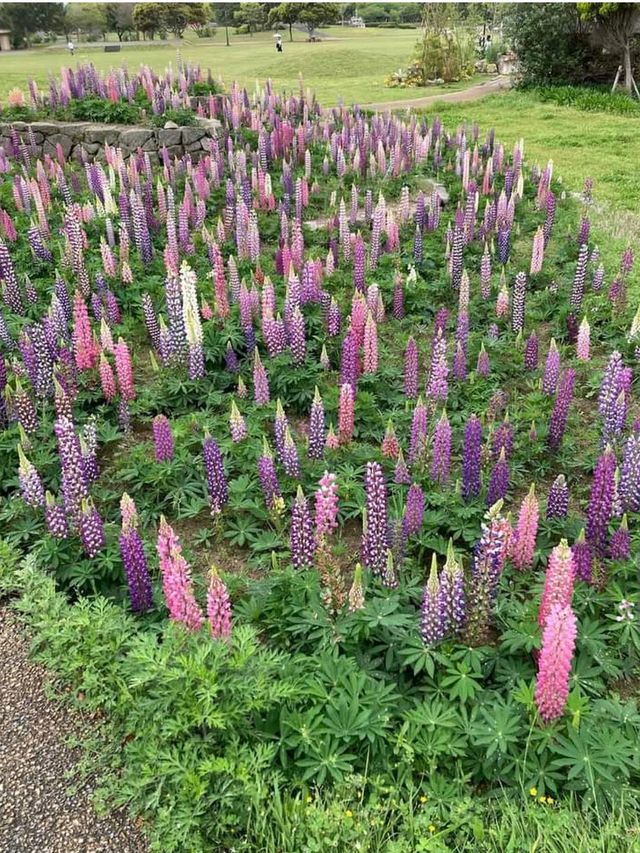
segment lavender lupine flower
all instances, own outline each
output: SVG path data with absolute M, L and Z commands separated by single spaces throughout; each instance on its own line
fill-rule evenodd
M 174 442 L 170 423 L 168 419 L 165 415 L 160 414 L 154 417 L 152 426 L 153 430 L 155 457 L 156 461 L 160 462 L 172 460 L 174 455 Z
M 406 503 L 402 526 L 403 534 L 407 538 L 418 533 L 422 526 L 424 518 L 425 504 L 425 495 L 421 488 L 416 484 L 412 484 L 407 494 Z
M 510 480 L 510 473 L 508 461 L 507 461 L 504 447 L 502 447 L 499 457 L 492 470 L 490 477 L 487 496 L 487 506 L 491 507 L 499 501 L 505 498 L 509 488 Z
M 143 544 L 137 525 L 137 515 L 134 502 L 125 492 L 121 498 L 122 529 L 119 541 L 121 556 L 125 570 L 131 604 L 131 609 L 135 612 L 144 612 L 151 608 L 153 602 L 151 580 Z
M 545 365 L 542 387 L 543 393 L 549 396 L 556 392 L 557 385 L 560 368 L 560 355 L 554 338 L 552 338 L 550 344 Z
M 75 431 L 72 421 L 66 418 L 59 418 L 54 424 L 54 432 L 56 436 L 61 465 L 61 481 L 65 510 L 68 516 L 75 522 L 80 513 L 83 500 L 89 497 L 80 443 Z
M 279 484 L 272 452 L 266 438 L 264 438 L 262 453 L 258 460 L 258 473 L 261 487 L 268 509 L 272 512 L 276 507 L 278 502 L 281 498 L 281 492 Z
M 487 377 L 490 372 L 490 361 L 489 356 L 483 344 L 481 344 L 481 348 L 478 355 L 476 370 L 476 374 L 481 377 Z
M 287 425 L 284 438 L 284 445 L 281 459 L 285 472 L 289 477 L 296 478 L 300 478 L 300 466 L 298 452 L 289 428 Z
M 60 504 L 56 503 L 55 499 L 51 492 L 47 491 L 45 498 L 46 502 L 45 509 L 45 520 L 49 533 L 56 538 L 61 539 L 66 539 L 69 533 L 69 529 L 64 509 Z
M 415 399 L 418 394 L 418 350 L 417 345 L 412 335 L 407 342 L 404 355 L 404 389 L 406 397 L 410 399 Z
M 319 459 L 323 457 L 326 439 L 325 416 L 323 401 L 317 386 L 316 387 L 310 413 L 309 426 L 308 457 L 315 459 Z
M 625 514 L 618 529 L 613 533 L 610 540 L 608 556 L 614 560 L 627 560 L 630 556 L 630 535 L 628 529 L 627 515 Z
M 424 589 L 421 610 L 421 633 L 423 641 L 427 646 L 432 646 L 442 640 L 444 636 L 440 597 L 440 584 L 438 576 L 437 556 L 433 553 L 430 574 Z
M 313 522 L 307 501 L 299 485 L 291 513 L 290 541 L 291 561 L 295 569 L 312 568 L 316 546 L 313 527 Z
M 564 475 L 559 475 L 554 481 L 548 494 L 546 514 L 546 519 L 558 518 L 562 519 L 566 518 L 568 510 L 569 492 Z
M 448 482 L 449 477 L 451 453 L 452 430 L 445 409 L 442 414 L 435 427 L 432 445 L 432 453 L 431 478 L 437 483 L 444 485 Z
M 206 434 L 203 443 L 203 455 L 212 517 L 219 515 L 228 500 L 228 486 L 222 456 L 218 445 L 210 435 Z
M 27 505 L 34 507 L 40 507 L 45 505 L 45 493 L 39 473 L 33 464 L 29 461 L 25 455 L 21 444 L 18 442 L 19 468 L 19 480 L 23 499 Z
M 538 365 L 538 339 L 534 330 L 527 340 L 525 348 L 524 359 L 524 365 L 526 370 L 533 371 L 537 369 Z
M 619 492 L 623 507 L 627 511 L 636 512 L 640 511 L 640 433 L 636 432 L 627 438 L 623 447 L 623 453 L 620 480 Z
M 576 374 L 574 369 L 568 369 L 564 371 L 560 380 L 555 402 L 550 421 L 547 441 L 550 448 L 555 451 L 559 448 L 565 432 L 569 409 L 571 404 Z
M 449 539 L 446 562 L 439 578 L 440 583 L 438 607 L 441 619 L 443 634 L 459 634 L 464 626 L 466 619 L 466 605 L 464 585 L 464 575 L 461 565 L 456 559 L 452 540 Z
M 387 494 L 382 467 L 376 462 L 369 462 L 366 467 L 365 480 L 366 503 L 365 518 L 363 525 L 362 552 L 362 562 L 375 576 L 382 577 L 385 571 L 387 559 L 388 537 Z
M 465 426 L 463 448 L 462 473 L 462 495 L 464 500 L 468 501 L 479 494 L 481 486 L 481 463 L 482 441 L 482 426 L 480 421 L 475 415 L 471 415 Z
M 82 500 L 81 509 L 77 521 L 78 530 L 84 551 L 89 558 L 95 557 L 105 546 L 106 542 L 103 521 L 98 511 L 93 504 L 91 498 Z
M 602 556 L 606 554 L 608 535 L 608 526 L 613 513 L 614 484 L 616 460 L 611 449 L 608 445 L 604 452 L 598 459 L 594 472 L 590 498 L 587 513 L 586 539 L 594 554 Z
M 525 315 L 526 281 L 526 274 L 520 271 L 516 276 L 513 290 L 512 313 L 512 331 L 516 334 L 523 331 Z
M 588 245 L 585 243 L 580 246 L 575 274 L 570 297 L 570 307 L 576 311 L 580 309 L 582 302 L 584 292 L 584 288 L 586 276 L 586 270 L 589 254 Z
M 625 368 L 620 353 L 615 350 L 610 357 L 602 379 L 598 402 L 598 407 L 603 423 L 603 443 L 616 441 L 623 429 L 626 418 L 628 401 L 627 397 L 630 387 L 632 374 L 630 368 Z

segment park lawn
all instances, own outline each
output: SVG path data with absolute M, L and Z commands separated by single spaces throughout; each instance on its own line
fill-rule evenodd
M 257 83 L 272 78 L 278 90 L 297 90 L 302 74 L 305 86 L 313 90 L 323 106 L 332 106 L 342 101 L 347 105 L 396 100 L 405 97 L 416 97 L 463 89 L 477 82 L 476 78 L 444 86 L 412 89 L 389 89 L 383 84 L 386 75 L 408 64 L 418 37 L 418 30 L 359 30 L 334 27 L 327 30 L 329 38 L 324 42 L 308 44 L 303 33 L 294 31 L 294 41 L 290 43 L 287 29 L 283 30 L 284 52 L 277 55 L 272 32 L 259 33 L 251 37 L 230 35 L 231 45 L 225 46 L 224 30 L 219 30 L 214 39 L 199 39 L 191 35 L 181 41 L 123 44 L 121 54 L 105 53 L 102 44 L 80 44 L 72 61 L 63 45 L 0 54 L 0 101 L 15 86 L 26 89 L 27 77 L 32 76 L 40 86 L 46 86 L 49 74 L 59 75 L 60 66 L 90 61 L 101 71 L 127 63 L 133 70 L 143 63 L 161 72 L 170 64 L 176 65 L 179 55 L 185 60 L 209 68 L 228 85 L 235 81 L 252 91 Z

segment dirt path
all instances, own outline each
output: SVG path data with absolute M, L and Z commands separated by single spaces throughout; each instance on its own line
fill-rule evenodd
M 511 88 L 511 79 L 507 76 L 500 75 L 487 81 L 463 90 L 416 98 L 377 103 L 361 104 L 363 108 L 380 111 L 413 108 L 422 108 L 437 102 L 459 102 L 472 101 L 500 91 Z
M 0 780 L 0 853 L 146 853 L 148 847 L 143 837 L 123 812 L 118 812 L 99 819 L 89 802 L 96 780 L 81 780 L 73 793 L 66 792 L 72 781 L 67 777 L 78 762 L 79 753 L 64 744 L 66 736 L 89 734 L 92 723 L 58 702 L 47 699 L 44 689 L 49 677 L 45 669 L 28 659 L 29 642 L 23 628 L 11 612 L 4 607 L 0 612 Z

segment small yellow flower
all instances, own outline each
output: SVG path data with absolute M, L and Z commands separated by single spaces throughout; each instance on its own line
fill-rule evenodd
M 428 826 L 428 830 L 430 833 L 434 833 L 436 831 L 436 827 L 432 824 L 429 824 Z
M 529 791 L 530 796 L 535 797 L 536 797 L 538 792 L 536 787 L 532 787 Z
M 428 797 L 424 795 L 421 795 L 420 798 L 419 797 L 421 803 L 425 803 L 428 801 Z
M 352 810 L 348 809 L 345 812 L 346 817 L 350 818 L 354 815 L 353 814 Z
M 546 802 L 546 798 L 545 796 L 541 796 L 539 797 L 539 801 L 541 804 L 545 804 Z
M 554 799 L 552 797 L 548 796 L 546 799 L 546 801 L 548 805 L 552 805 L 554 803 Z
M 312 797 L 311 795 L 307 795 L 306 800 L 307 804 L 308 803 L 312 802 Z

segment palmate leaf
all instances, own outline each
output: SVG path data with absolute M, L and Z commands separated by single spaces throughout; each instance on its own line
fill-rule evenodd
M 622 733 L 609 727 L 590 728 L 583 726 L 579 731 L 573 728 L 569 730 L 568 736 L 558 738 L 555 750 L 559 757 L 553 762 L 553 766 L 566 768 L 568 781 L 581 783 L 584 787 L 594 789 L 604 780 L 610 782 L 621 782 L 629 776 L 629 767 L 633 764 L 634 756 L 633 745 Z
M 485 707 L 481 708 L 481 718 L 473 727 L 472 731 L 475 743 L 485 747 L 485 757 L 490 758 L 497 753 L 506 754 L 512 748 L 521 742 L 525 729 L 520 709 L 511 702 L 494 702 L 490 708 Z

